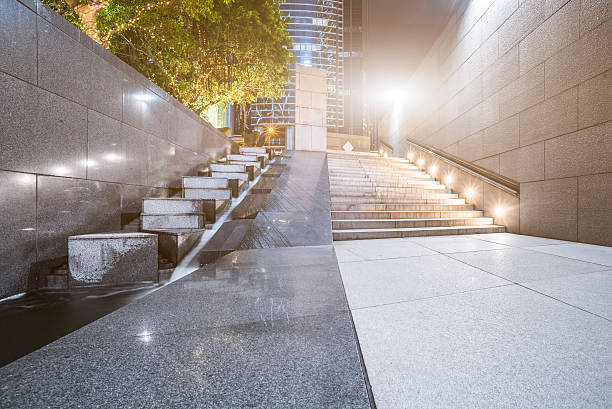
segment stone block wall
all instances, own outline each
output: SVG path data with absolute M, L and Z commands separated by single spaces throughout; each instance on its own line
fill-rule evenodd
M 406 152 L 405 138 L 431 145 L 515 180 L 521 183 L 520 233 L 612 246 L 612 18 L 612 3 L 608 0 L 457 0 L 453 15 L 416 72 L 408 80 L 408 88 L 417 102 L 404 107 L 400 113 L 389 113 L 379 131 L 400 155 Z
M 0 5 L 0 230 L 4 236 L 0 244 L 0 299 L 40 285 L 39 279 L 56 264 L 65 262 L 68 235 L 120 230 L 122 214 L 140 212 L 142 198 L 146 196 L 167 196 L 180 187 L 181 175 L 193 175 L 211 160 L 225 154 L 232 144 L 226 137 L 151 82 L 103 48 L 47 7 L 34 0 L 1 0 Z
M 326 123 L 327 101 L 327 82 L 326 71 L 323 69 L 296 65 L 296 114 L 295 137 L 295 150 L 301 150 L 324 151 L 327 147 L 327 127 Z

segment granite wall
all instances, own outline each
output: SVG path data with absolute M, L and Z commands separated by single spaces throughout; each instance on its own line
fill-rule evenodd
M 431 145 L 520 182 L 520 233 L 612 246 L 612 18 L 612 2 L 605 0 L 466 0 L 456 2 L 455 12 L 417 71 L 408 81 L 408 89 L 414 100 L 387 115 L 380 132 L 399 154 L 406 153 L 405 137 Z
M 39 286 L 41 277 L 58 263 L 62 263 L 67 252 L 67 236 L 75 234 L 120 230 L 122 215 L 139 212 L 143 196 L 167 196 L 180 187 L 180 176 L 195 174 L 212 159 L 224 155 L 231 143 L 225 136 L 48 8 L 35 0 L 0 0 L 0 230 L 3 236 L 0 242 L 0 299 Z

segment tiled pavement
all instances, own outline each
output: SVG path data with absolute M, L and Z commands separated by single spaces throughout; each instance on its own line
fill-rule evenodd
M 377 408 L 612 408 L 612 248 L 502 233 L 480 235 L 334 242 L 341 272 Z

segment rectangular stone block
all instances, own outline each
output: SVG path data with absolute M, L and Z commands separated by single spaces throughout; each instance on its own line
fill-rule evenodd
M 578 109 L 579 115 L 579 128 L 582 128 L 612 120 L 612 70 L 610 70 L 579 85 L 578 92 L 578 97 L 579 105 Z
M 147 185 L 158 187 L 172 187 L 179 188 L 181 183 L 179 175 L 186 174 L 185 170 L 191 167 L 182 160 L 177 160 L 177 156 L 181 153 L 182 149 L 167 140 L 152 135 L 148 135 L 148 156 L 149 160 L 148 164 Z
M 521 184 L 520 210 L 520 234 L 526 234 L 564 240 L 577 240 L 577 202 L 578 196 L 577 178 L 566 178 L 524 183 Z
M 0 101 L 10 101 L 0 104 L 0 122 L 2 126 L 2 147 L 0 151 L 0 169 L 64 176 L 85 178 L 86 174 L 85 170 L 87 127 L 87 110 L 82 106 L 0 72 Z
M 248 173 L 242 172 L 222 172 L 214 171 L 210 173 L 213 178 L 223 178 L 239 180 L 246 182 L 250 181 L 249 180 L 249 176 Z
M 230 160 L 230 164 L 235 165 L 243 165 L 247 167 L 253 167 L 259 169 L 261 169 L 262 165 L 259 161 L 250 161 L 234 160 Z
M 511 116 L 544 100 L 545 95 L 544 82 L 545 84 L 544 69 L 544 64 L 540 64 L 530 71 L 521 76 L 499 91 L 499 101 L 501 120 Z
M 612 3 L 608 0 L 581 0 L 580 27 L 580 35 L 582 36 L 604 22 L 612 17 Z
M 606 246 L 612 246 L 612 173 L 603 174 L 583 176 L 578 179 L 578 188 L 579 192 L 578 201 L 578 241 Z
M 519 115 L 515 115 L 497 123 L 490 127 L 485 129 L 483 134 L 482 141 L 483 146 L 482 149 L 483 156 L 489 156 L 507 151 L 515 148 L 519 146 Z
M 25 81 L 36 84 L 37 80 L 37 47 L 36 16 L 34 12 L 16 1 L 12 0 L 0 1 L 0 69 Z
M 225 178 L 207 177 L 188 176 L 184 176 L 182 180 L 183 180 L 183 188 L 197 188 L 201 189 L 216 188 L 220 188 L 224 189 L 229 187 L 229 179 Z
M 205 228 L 206 219 L 204 214 L 141 214 L 141 229 L 144 230 L 169 229 L 198 229 Z
M 242 145 L 239 149 L 241 153 L 248 153 L 267 154 L 266 148 L 264 147 L 242 147 Z
M 526 146 L 500 154 L 500 174 L 518 182 L 524 182 L 535 181 L 544 179 L 544 142 L 540 142 L 535 144 Z
M 546 141 L 546 178 L 558 178 L 608 172 L 612 172 L 612 121 L 607 123 L 562 136 Z
M 168 116 L 170 108 L 169 104 L 156 94 L 148 89 L 142 84 L 134 80 L 129 80 L 124 82 L 123 91 L 123 121 L 130 125 L 161 138 L 168 138 Z
M 209 168 L 212 172 L 241 173 L 245 173 L 246 171 L 246 166 L 242 164 L 211 164 L 210 163 Z
M 612 67 L 612 19 L 608 19 L 605 23 L 600 25 L 547 60 L 545 64 L 546 78 L 546 96 L 554 95 L 560 92 L 608 70 Z
M 576 130 L 578 125 L 577 98 L 577 86 L 536 105 L 520 113 L 520 145 L 523 146 L 554 137 L 562 134 L 571 132 Z
M 178 214 L 199 213 L 203 213 L 203 206 L 201 200 L 194 200 L 179 198 L 143 198 L 143 212 L 153 214 Z
M 254 162 L 258 161 L 257 156 L 252 155 L 240 154 L 231 154 L 227 155 L 227 160 L 232 161 L 239 161 Z
M 184 190 L 184 195 L 186 199 L 206 199 L 227 200 L 231 200 L 231 196 L 232 192 L 231 189 L 195 189 L 189 188 Z
M 481 21 L 483 26 L 482 33 L 484 39 L 488 38 L 492 34 L 518 9 L 518 0 L 496 0 L 484 14 Z
M 206 230 L 204 229 L 166 229 L 168 230 L 159 229 L 149 232 L 158 235 L 158 251 L 159 255 L 169 261 L 172 265 L 176 266 L 189 252 L 199 241 Z
M 539 26 L 522 41 L 519 46 L 520 50 L 520 73 L 524 74 L 537 65 L 543 62 L 555 53 L 579 38 L 579 26 L 580 0 L 571 0 L 551 17 Z
M 158 246 L 156 235 L 147 233 L 104 233 L 68 237 L 70 284 L 75 287 L 123 284 L 144 281 L 157 281 L 157 268 Z
M 484 71 L 483 76 L 483 94 L 485 98 L 491 95 L 519 77 L 519 52 L 518 47 L 514 47 L 509 51 L 503 55 L 491 66 Z
M 496 173 L 499 173 L 499 155 L 497 155 L 486 158 L 475 161 L 474 162 L 475 165 L 480 166 Z

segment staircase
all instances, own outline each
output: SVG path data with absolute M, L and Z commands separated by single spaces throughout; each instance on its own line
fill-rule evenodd
M 483 212 L 478 210 L 429 175 L 407 160 L 396 158 L 384 158 L 371 154 L 335 153 L 328 153 L 333 238 L 335 241 L 346 240 L 410 237 L 505 232 L 504 226 L 493 225 L 493 218 L 483 217 Z

